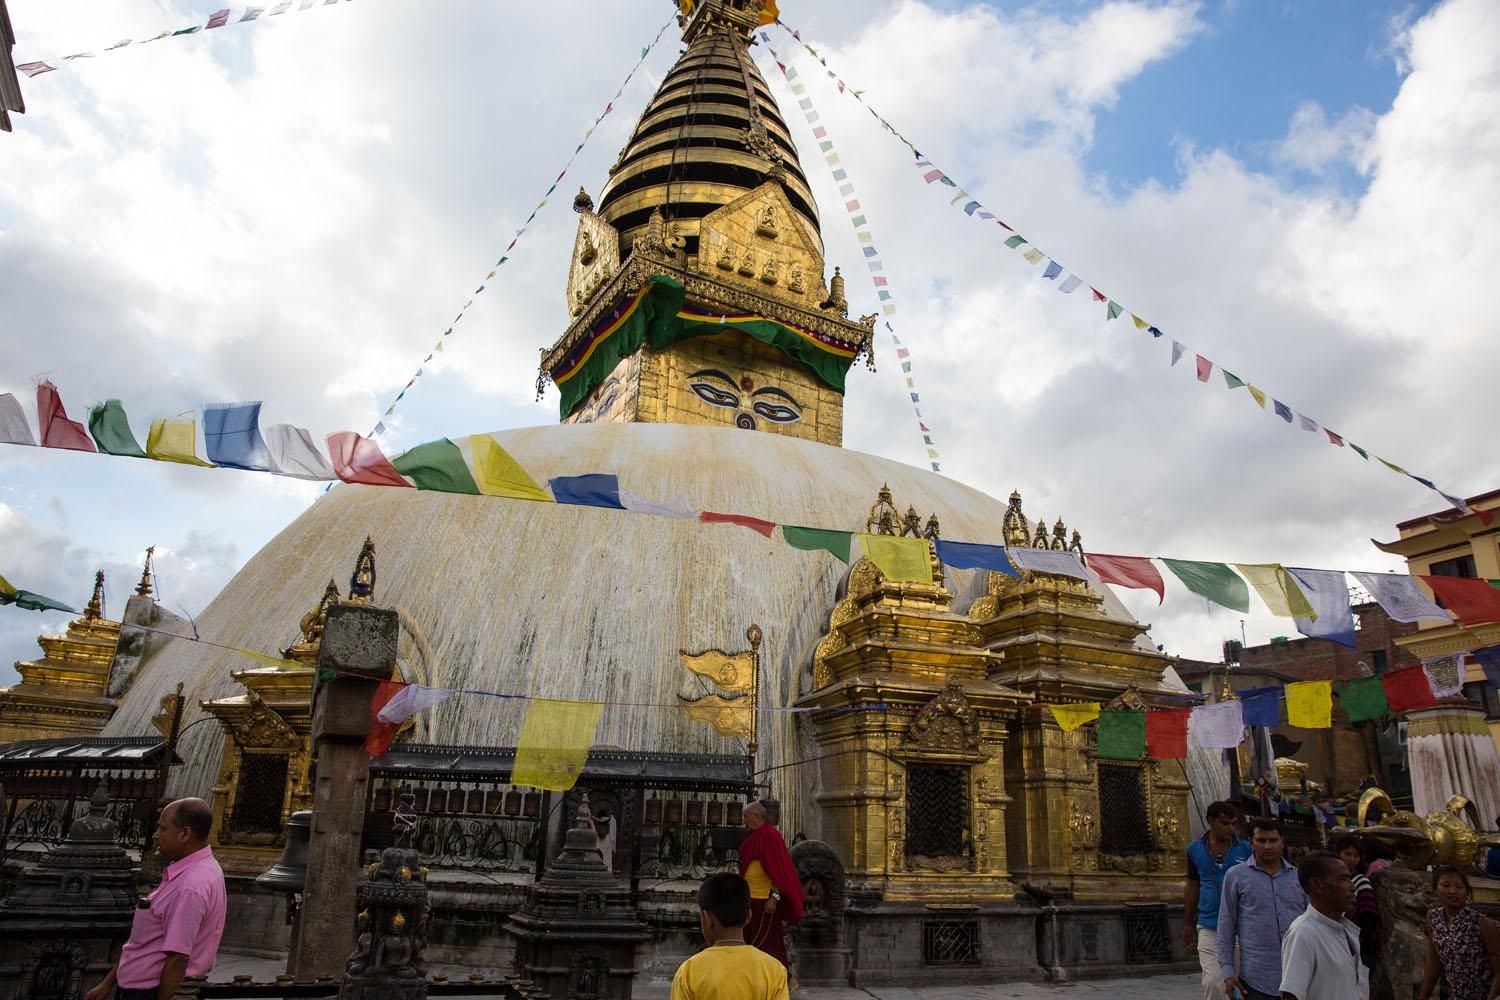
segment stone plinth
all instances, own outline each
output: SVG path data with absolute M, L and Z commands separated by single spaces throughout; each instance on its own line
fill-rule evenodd
M 24 997 L 36 1000 L 74 1000 L 105 977 L 130 931 L 135 903 L 133 862 L 115 842 L 115 823 L 106 816 L 108 796 L 102 784 L 95 793 L 88 812 L 73 823 L 66 841 L 21 875 L 15 891 L 0 904 L 0 1000 Z
M 579 807 L 576 826 L 568 831 L 563 851 L 531 889 L 524 905 L 512 917 L 507 929 L 516 940 L 516 972 L 556 1000 L 629 1000 L 632 992 L 636 947 L 650 937 L 650 931 L 637 917 L 629 890 L 604 867 L 586 795 Z

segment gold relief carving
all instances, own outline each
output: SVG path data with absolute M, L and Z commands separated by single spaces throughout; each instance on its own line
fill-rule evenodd
M 981 750 L 980 727 L 977 714 L 967 700 L 960 682 L 951 679 L 945 689 L 921 710 L 911 725 L 906 736 L 907 741 L 924 750 L 962 752 L 977 752 Z
M 170 737 L 172 722 L 182 703 L 181 684 L 175 693 L 167 695 L 161 699 L 159 712 L 152 717 L 151 722 L 154 727 L 165 736 Z
M 566 293 L 570 315 L 577 317 L 585 311 L 620 268 L 619 236 L 609 223 L 591 211 L 579 211 L 579 220 L 573 253 L 566 286 Z
M 744 250 L 737 262 L 736 273 L 746 278 L 757 278 L 757 293 L 806 308 L 819 304 L 809 292 L 807 274 L 822 275 L 824 264 L 821 249 L 793 209 L 784 190 L 776 182 L 768 181 L 704 217 L 699 226 L 700 239 L 715 247 L 726 242 Z M 765 311 L 765 302 L 751 305 L 751 311 Z M 800 318 L 790 317 L 792 321 L 805 326 Z
M 1155 820 L 1158 850 L 1162 852 L 1175 852 L 1178 848 L 1178 833 L 1181 826 L 1175 810 L 1163 807 L 1157 814 Z
M 794 261 L 789 265 L 787 286 L 789 291 L 800 294 L 806 291 L 805 278 L 802 263 Z
M 888 824 L 889 870 L 896 873 L 905 869 L 905 846 L 901 808 L 899 802 L 891 807 Z
M 279 714 L 272 710 L 254 690 L 248 690 L 247 695 L 248 710 L 226 716 L 224 720 L 236 744 L 242 748 L 281 749 L 295 750 L 300 749 L 300 740 Z
M 1151 867 L 1149 858 L 1144 855 L 1135 855 L 1123 856 L 1108 854 L 1098 854 L 1098 868 L 1102 871 L 1116 871 L 1134 875 L 1145 874 Z
M 761 208 L 757 215 L 757 222 L 756 231 L 758 235 L 774 240 L 779 236 L 776 204 L 767 201 Z
M 723 243 L 717 257 L 717 267 L 722 270 L 731 271 L 735 269 L 735 250 L 734 245 L 726 240 Z
M 778 263 L 775 257 L 767 257 L 760 274 L 761 281 L 767 284 L 775 285 L 779 279 Z
M 1090 806 L 1074 798 L 1070 804 L 1069 828 L 1072 834 L 1073 847 L 1075 851 L 1090 850 L 1097 846 L 1097 824 Z
M 741 259 L 738 270 L 738 274 L 748 277 L 753 277 L 756 272 L 756 255 L 753 248 L 747 248 L 744 253 Z
M 998 597 L 986 595 L 975 600 L 970 606 L 967 616 L 972 619 L 979 620 L 995 617 L 998 612 Z

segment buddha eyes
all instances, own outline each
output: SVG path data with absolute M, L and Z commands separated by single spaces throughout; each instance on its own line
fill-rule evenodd
M 757 400 L 752 405 L 752 409 L 755 413 L 768 420 L 779 423 L 790 423 L 801 419 L 801 413 L 789 405 L 761 400 Z
M 721 407 L 733 408 L 739 406 L 739 397 L 735 394 L 705 382 L 699 381 L 689 382 L 689 386 L 698 397 L 708 404 Z

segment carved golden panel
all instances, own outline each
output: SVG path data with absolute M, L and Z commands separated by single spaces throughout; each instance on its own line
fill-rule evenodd
M 579 221 L 570 265 L 566 291 L 570 316 L 578 316 L 620 268 L 619 238 L 615 229 L 602 218 L 590 211 L 579 212 Z
M 699 270 L 717 274 L 721 279 L 751 286 L 761 295 L 815 309 L 822 300 L 824 260 L 814 239 L 808 234 L 802 216 L 794 211 L 781 186 L 769 181 L 704 217 L 700 224 Z

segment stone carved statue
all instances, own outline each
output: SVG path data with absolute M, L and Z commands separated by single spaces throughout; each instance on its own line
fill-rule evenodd
M 344 1000 L 425 1000 L 427 971 L 423 961 L 427 912 L 427 869 L 421 866 L 412 842 L 417 823 L 413 792 L 404 787 L 393 823 L 397 843 L 381 852 L 379 861 L 371 864 L 356 891 L 360 906 L 355 947 L 347 961 L 339 996 Z
M 845 945 L 845 914 L 847 906 L 847 879 L 845 866 L 835 851 L 823 841 L 805 840 L 790 848 L 790 854 L 804 888 L 804 914 L 802 922 L 791 929 L 791 944 L 799 980 L 805 984 L 842 984 L 846 982 L 849 953 Z
M 717 261 L 717 266 L 721 269 L 731 271 L 735 269 L 735 249 L 733 244 L 729 241 L 725 241 L 720 250 Z
M 763 282 L 769 284 L 776 284 L 779 279 L 779 263 L 775 257 L 767 257 L 761 271 L 760 277 Z
M 804 270 L 800 261 L 793 261 L 788 269 L 787 286 L 790 291 L 796 293 L 803 293 L 806 289 Z
M 1379 913 L 1379 925 L 1376 935 L 1377 961 L 1370 978 L 1370 1000 L 1409 1000 L 1421 986 L 1427 949 L 1426 926 L 1427 911 L 1435 905 L 1427 873 L 1410 870 L 1398 861 L 1371 875 Z
M 757 215 L 757 234 L 774 240 L 779 234 L 776 207 L 773 203 L 766 203 Z

